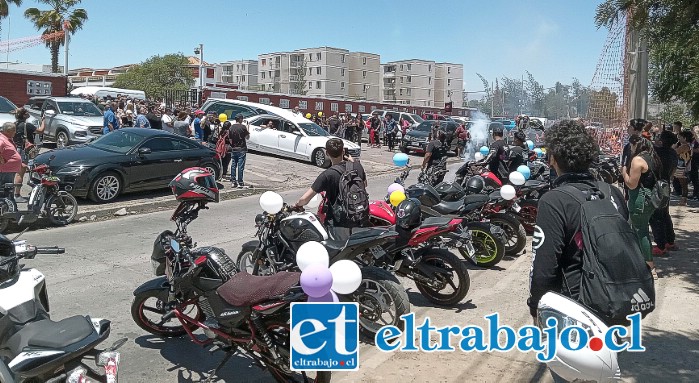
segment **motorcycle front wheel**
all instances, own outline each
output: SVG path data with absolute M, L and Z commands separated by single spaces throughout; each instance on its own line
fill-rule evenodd
M 60 226 L 66 225 L 72 222 L 76 217 L 78 210 L 78 202 L 71 194 L 64 194 L 62 195 L 53 195 L 48 198 L 45 205 L 48 217 L 52 224 Z
M 471 234 L 472 244 L 476 251 L 476 264 L 481 267 L 492 267 L 501 261 L 505 254 L 505 248 L 504 241 L 492 232 L 491 225 L 486 223 L 473 222 L 466 225 Z M 465 247 L 460 247 L 459 252 L 464 258 L 468 260 L 469 256 Z M 499 227 L 493 227 L 500 230 Z
M 289 323 L 284 323 L 280 321 L 272 321 L 264 324 L 270 337 L 280 355 L 279 356 L 282 361 L 279 365 L 270 364 L 266 365 L 276 382 L 283 383 L 329 383 L 331 380 L 331 371 L 307 371 L 303 372 L 297 371 L 291 371 L 289 368 L 290 352 L 290 336 L 291 332 Z
M 167 290 L 148 290 L 135 296 L 131 306 L 131 314 L 134 321 L 140 328 L 154 335 L 166 338 L 169 337 L 180 337 L 187 333 L 181 322 L 174 316 L 163 323 L 162 317 L 167 313 Z M 189 305 L 182 313 L 198 320 L 203 320 L 203 314 L 197 305 Z
M 454 305 L 462 301 L 466 295 L 470 287 L 470 279 L 467 268 L 461 260 L 449 251 L 441 249 L 428 248 L 417 254 L 420 258 L 420 262 L 430 268 L 436 269 L 434 276 L 420 275 L 423 277 L 430 279 L 429 283 L 415 279 L 416 287 L 429 301 L 438 305 L 449 306 Z

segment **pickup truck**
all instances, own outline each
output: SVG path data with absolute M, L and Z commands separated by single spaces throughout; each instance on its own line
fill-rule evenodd
M 29 121 L 38 127 L 43 116 L 45 121 L 44 141 L 55 141 L 57 148 L 61 148 L 69 145 L 89 142 L 102 135 L 103 121 L 103 112 L 91 101 L 79 98 L 69 97 L 39 97 L 31 97 L 25 107 L 33 118 Z

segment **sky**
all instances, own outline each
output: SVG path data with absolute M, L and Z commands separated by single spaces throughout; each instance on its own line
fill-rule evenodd
M 322 46 L 328 46 L 381 54 L 381 62 L 413 58 L 464 64 L 465 90 L 471 92 L 483 91 L 477 72 L 490 81 L 503 77 L 520 78 L 528 70 L 543 87 L 551 87 L 558 81 L 569 84 L 575 76 L 585 85 L 590 83 L 607 34 L 606 30 L 594 27 L 595 8 L 602 0 L 402 0 L 358 0 L 347 2 L 328 0 L 199 0 L 195 1 L 173 0 L 83 0 L 80 6 L 88 12 L 89 21 L 72 38 L 70 44 L 69 67 L 109 68 L 115 66 L 141 62 L 152 56 L 178 52 L 194 56 L 193 48 L 204 43 L 204 61 L 212 63 L 241 59 L 257 59 L 257 54 Z M 22 14 L 25 9 L 31 7 L 46 8 L 35 0 L 24 0 L 21 7 L 10 6 L 10 17 L 2 21 L 1 41 L 18 39 L 40 34 Z M 43 45 L 9 53 L 9 61 L 37 64 L 50 64 L 49 51 Z M 6 61 L 6 52 L 0 55 L 0 62 Z M 61 50 L 60 65 L 65 60 Z

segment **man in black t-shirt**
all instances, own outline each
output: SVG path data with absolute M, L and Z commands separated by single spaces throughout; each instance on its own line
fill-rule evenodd
M 250 136 L 247 126 L 243 124 L 243 118 L 242 114 L 238 114 L 235 119 L 236 123 L 231 125 L 228 135 L 225 142 L 231 147 L 231 179 L 232 187 L 241 189 L 246 188 L 243 179 L 243 175 L 246 159 L 247 148 L 246 141 Z
M 490 145 L 489 155 L 485 158 L 477 163 L 480 165 L 487 165 L 489 171 L 497 176 L 503 182 L 508 179 L 508 173 L 506 165 L 506 143 L 503 138 L 503 131 L 501 127 L 494 127 L 492 131 L 492 136 L 494 140 Z
M 331 167 L 323 171 L 316 179 L 312 185 L 296 203 L 296 207 L 301 207 L 306 205 L 316 194 L 325 192 L 325 203 L 327 220 L 331 220 L 332 209 L 330 209 L 337 201 L 342 173 L 337 169 L 345 166 L 348 161 L 352 162 L 354 168 L 357 172 L 360 178 L 364 180 L 365 187 L 368 185 L 365 171 L 360 163 L 344 152 L 344 145 L 342 140 L 338 138 L 331 138 L 326 143 L 326 152 L 332 163 Z
M 513 135 L 513 144 L 509 146 L 507 155 L 508 171 L 510 173 L 516 171 L 519 166 L 527 164 L 528 154 L 528 148 L 525 147 L 526 136 L 523 132 L 519 131 L 515 131 Z
M 148 113 L 145 115 L 152 129 L 156 129 L 161 130 L 162 128 L 162 124 L 161 117 L 155 114 L 153 108 L 149 108 Z

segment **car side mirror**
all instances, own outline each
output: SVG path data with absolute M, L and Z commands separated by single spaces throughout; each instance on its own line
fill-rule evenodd
M 56 114 L 55 110 L 51 109 L 47 109 L 46 111 L 45 109 L 44 116 L 47 117 L 52 117 L 56 115 Z
M 152 153 L 152 150 L 150 148 L 144 147 L 142 147 L 138 149 L 138 154 L 141 155 L 147 155 Z

